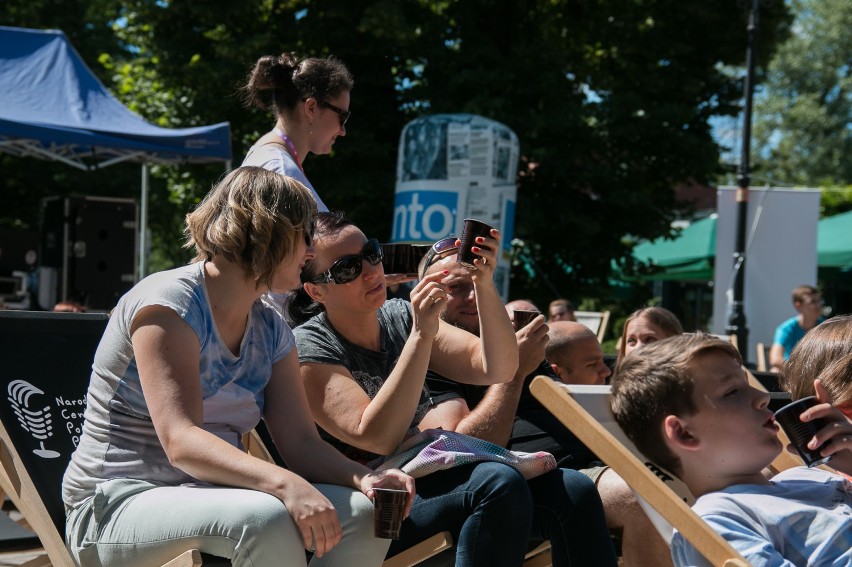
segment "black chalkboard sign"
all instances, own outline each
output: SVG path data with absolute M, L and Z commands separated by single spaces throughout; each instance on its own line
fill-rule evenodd
M 0 419 L 60 533 L 64 534 L 65 515 L 61 497 L 62 477 L 79 440 L 86 403 L 86 394 L 95 352 L 108 320 L 108 315 L 99 313 L 69 313 L 0 311 L 0 394 Z

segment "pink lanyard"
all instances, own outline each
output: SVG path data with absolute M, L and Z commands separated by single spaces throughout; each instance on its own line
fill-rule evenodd
M 280 137 L 288 149 L 301 172 L 304 174 L 304 171 L 300 162 L 298 153 L 292 140 L 282 131 L 276 127 L 273 128 L 273 132 Z

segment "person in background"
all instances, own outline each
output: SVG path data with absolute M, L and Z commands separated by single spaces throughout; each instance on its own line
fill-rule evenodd
M 439 427 L 477 437 L 516 451 L 534 452 L 545 451 L 554 455 L 560 465 L 577 464 L 577 469 L 595 457 L 533 397 L 529 390 L 529 383 L 538 375 L 553 377 L 550 367 L 544 359 L 549 327 L 541 314 L 515 334 L 519 352 L 519 367 L 512 381 L 487 387 L 466 385 L 433 372 L 426 374 L 431 397 L 431 409 L 423 419 L 424 426 Z M 570 507 L 565 502 L 589 502 L 584 507 L 574 503 L 575 515 L 542 522 L 549 530 L 539 535 L 550 539 L 553 552 L 554 565 L 601 565 L 610 560 L 614 552 L 607 528 L 607 519 L 592 477 L 584 472 L 561 468 L 561 479 L 554 474 L 548 479 L 533 479 L 529 482 L 537 516 L 549 519 L 554 509 Z M 468 271 L 457 262 L 457 250 L 447 249 L 443 257 L 424 258 L 420 272 L 425 277 L 444 270 L 449 271 L 447 304 L 440 315 L 444 321 L 478 336 L 482 328 L 477 317 L 478 299 Z M 535 305 L 526 300 L 515 300 L 504 306 L 511 317 L 515 309 L 540 311 Z
M 257 167 L 240 167 L 223 178 L 186 219 L 187 244 L 197 251 L 193 264 L 147 276 L 119 300 L 95 354 L 82 435 L 64 476 L 62 492 L 67 512 L 66 542 L 77 564 L 91 566 L 159 565 L 192 548 L 231 560 L 232 566 L 305 565 L 305 549 L 314 552 L 310 565 L 379 566 L 383 561 L 390 541 L 373 537 L 373 487 L 403 488 L 413 497 L 415 481 L 397 469 L 378 473 L 341 455 L 319 437 L 309 410 L 300 376 L 293 334 L 278 311 L 266 299 L 267 292 L 297 288 L 302 265 L 313 257 L 312 237 L 315 203 L 309 191 L 299 182 Z M 283 468 L 242 451 L 241 436 L 256 426 L 262 416 L 287 467 Z
M 548 322 L 561 321 L 577 321 L 574 312 L 575 310 L 572 304 L 569 300 L 560 298 L 552 301 L 548 307 Z
M 852 485 L 845 477 L 819 468 L 793 467 L 767 479 L 762 472 L 782 450 L 773 413 L 768 408 L 769 394 L 750 385 L 738 351 L 733 345 L 710 335 L 682 334 L 646 346 L 639 352 L 627 357 L 612 381 L 612 409 L 616 421 L 641 452 L 654 463 L 679 476 L 697 499 L 692 509 L 752 565 L 788 567 L 809 565 L 846 566 L 852 564 Z M 804 420 L 820 417 L 829 420 L 811 442 L 813 448 L 828 440 L 822 455 L 834 455 L 830 465 L 847 474 L 852 473 L 852 423 L 830 404 L 819 380 L 814 380 L 814 388 L 821 403 L 802 413 Z M 672 538 L 672 555 L 675 565 L 693 567 L 711 565 L 677 530 Z
M 303 285 L 288 304 L 292 320 L 304 322 L 295 329 L 302 376 L 313 415 L 324 436 L 347 456 L 366 463 L 395 453 L 402 442 L 420 434 L 421 420 L 428 410 L 429 394 L 424 382 L 428 368 L 473 383 L 488 385 L 508 381 L 518 366 L 518 350 L 512 330 L 492 278 L 499 248 L 499 232 L 492 229 L 490 237 L 478 237 L 473 251 L 478 254 L 475 284 L 482 299 L 478 315 L 490 332 L 479 339 L 440 321 L 439 314 L 447 299 L 446 273 L 435 273 L 416 284 L 408 301 L 387 298 L 381 246 L 339 213 L 318 214 L 315 257 L 305 264 L 302 274 Z M 528 485 L 519 471 L 503 463 L 487 461 L 467 464 L 433 472 L 417 479 L 417 492 L 409 517 L 403 522 L 400 539 L 391 543 L 391 556 L 441 531 L 448 530 L 455 541 L 455 560 L 458 567 L 522 564 L 532 525 L 532 504 Z
M 643 346 L 669 337 L 683 333 L 682 325 L 676 316 L 670 311 L 661 307 L 646 307 L 633 312 L 624 323 L 623 331 L 618 343 L 618 354 L 615 366 L 616 374 L 626 355 Z
M 328 154 L 339 136 L 346 136 L 346 123 L 350 115 L 350 93 L 354 84 L 353 77 L 345 65 L 335 57 L 318 57 L 300 58 L 295 53 L 284 53 L 278 56 L 268 55 L 258 58 L 241 90 L 246 104 L 273 113 L 275 120 L 273 130 L 265 134 L 252 146 L 241 165 L 254 165 L 289 176 L 299 181 L 311 190 L 320 212 L 329 210 L 304 174 L 303 162 L 309 153 Z
M 792 293 L 792 304 L 798 314 L 783 322 L 777 327 L 769 353 L 770 371 L 780 372 L 796 344 L 812 329 L 825 320 L 822 316 L 823 301 L 819 292 L 815 287 L 808 285 L 803 285 L 795 288 Z
M 584 325 L 576 322 L 565 321 L 551 323 L 548 333 L 549 339 L 545 348 L 545 357 L 554 372 L 563 383 L 570 384 L 593 385 L 604 385 L 611 371 L 604 361 L 603 353 L 596 335 Z

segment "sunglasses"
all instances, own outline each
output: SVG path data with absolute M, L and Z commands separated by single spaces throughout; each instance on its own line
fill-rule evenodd
M 323 101 L 317 101 L 317 104 L 322 107 L 329 109 L 338 114 L 339 119 L 341 127 L 344 127 L 350 116 L 351 112 L 342 109 L 330 103 Z
M 450 236 L 435 242 L 426 253 L 420 269 L 419 278 L 422 279 L 425 275 L 426 270 L 435 262 L 440 259 L 444 258 L 458 252 L 458 246 L 455 244 L 458 237 Z
M 352 282 L 359 277 L 362 272 L 362 262 L 365 261 L 374 266 L 382 262 L 383 252 L 380 244 L 377 239 L 369 239 L 360 253 L 348 255 L 342 257 L 333 263 L 327 271 L 312 278 L 305 280 L 305 283 L 323 283 L 344 284 Z

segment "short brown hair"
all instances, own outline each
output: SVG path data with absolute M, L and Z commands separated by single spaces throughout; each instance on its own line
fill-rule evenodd
M 698 355 L 714 350 L 719 350 L 742 362 L 739 352 L 730 343 L 700 332 L 678 335 L 649 344 L 627 357 L 612 379 L 612 410 L 615 418 L 625 433 L 645 456 L 656 464 L 678 475 L 682 473 L 681 462 L 668 447 L 663 436 L 662 423 L 667 415 L 685 416 L 694 414 L 696 410 L 694 399 L 694 383 L 690 365 Z
M 783 389 L 789 392 L 794 400 L 814 395 L 813 380 L 819 378 L 826 389 L 834 406 L 852 402 L 852 329 L 852 315 L 836 316 L 820 324 L 808 332 L 794 348 L 782 371 L 779 381 Z
M 819 295 L 819 291 L 816 287 L 809 285 L 802 285 L 795 288 L 792 292 L 792 299 L 793 303 L 801 303 L 805 301 L 815 295 Z
M 258 286 L 268 284 L 282 261 L 295 252 L 298 238 L 312 239 L 316 203 L 310 191 L 299 181 L 259 167 L 246 166 L 235 169 L 218 182 L 193 211 L 186 216 L 186 248 L 196 248 L 195 261 L 204 261 L 218 255 L 241 266 L 246 273 L 246 277 L 255 280 Z

